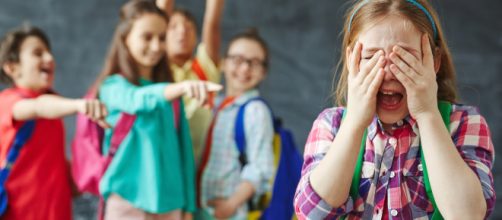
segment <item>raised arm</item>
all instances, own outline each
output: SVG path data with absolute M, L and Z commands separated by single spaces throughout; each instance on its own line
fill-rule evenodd
M 156 0 L 156 5 L 161 9 L 169 16 L 171 16 L 173 12 L 174 8 L 174 0 Z
M 219 53 L 221 41 L 221 18 L 224 4 L 224 0 L 207 0 L 206 5 L 203 24 L 202 35 L 202 41 L 206 47 L 207 52 L 209 56 L 217 66 L 219 62 Z

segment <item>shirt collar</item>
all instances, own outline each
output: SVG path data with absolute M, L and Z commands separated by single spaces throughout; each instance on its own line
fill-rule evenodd
M 408 126 L 411 127 L 412 130 L 415 135 L 418 135 L 418 126 L 415 119 L 414 119 L 409 115 L 408 115 L 403 119 L 398 121 L 392 125 L 392 129 L 396 130 L 397 129 L 404 128 Z M 372 140 L 373 140 L 378 132 L 384 132 L 383 124 L 382 123 L 376 115 L 368 128 L 368 137 Z
M 242 105 L 251 99 L 259 96 L 259 91 L 256 89 L 252 89 L 245 92 L 235 99 L 235 101 L 230 105 L 233 106 L 238 106 Z M 217 98 L 216 102 L 216 106 L 219 106 L 226 96 L 224 94 L 220 94 Z
M 189 60 L 185 62 L 182 66 L 178 66 L 177 64 L 173 63 L 170 64 L 171 69 L 174 71 L 180 71 L 180 70 L 184 72 L 188 72 L 191 71 L 192 67 L 192 59 L 189 59 Z
M 40 91 L 40 92 L 25 88 L 17 87 L 17 86 L 13 88 L 17 93 L 26 98 L 34 98 L 39 96 L 43 94 L 54 94 L 54 92 L 50 89 L 49 89 L 45 91 Z

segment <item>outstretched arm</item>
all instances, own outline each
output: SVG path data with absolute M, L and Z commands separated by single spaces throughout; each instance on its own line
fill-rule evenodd
M 13 116 L 15 120 L 22 121 L 38 118 L 54 119 L 77 113 L 79 112 L 85 114 L 93 120 L 103 127 L 110 127 L 104 120 L 107 113 L 105 106 L 97 100 L 71 99 L 65 98 L 57 95 L 45 94 L 33 99 L 25 99 L 18 102 L 13 106 Z

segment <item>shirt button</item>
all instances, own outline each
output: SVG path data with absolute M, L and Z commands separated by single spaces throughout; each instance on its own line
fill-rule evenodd
M 392 209 L 390 213 L 391 215 L 395 217 L 396 215 L 397 217 L 398 211 L 394 209 L 393 209 Z
M 390 178 L 391 178 L 395 177 L 395 173 L 396 172 L 392 171 L 390 173 Z
M 393 138 L 393 137 L 389 139 L 389 143 L 393 146 L 395 146 L 397 142 L 396 138 Z
M 423 171 L 423 167 L 422 164 L 419 164 L 417 167 L 419 171 Z
M 403 125 L 403 121 L 401 120 L 400 120 L 395 123 L 399 126 L 402 126 Z

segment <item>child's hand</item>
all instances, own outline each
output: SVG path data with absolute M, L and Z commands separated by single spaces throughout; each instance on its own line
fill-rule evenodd
M 214 209 L 214 217 L 218 219 L 227 219 L 233 216 L 235 213 L 238 207 L 236 206 L 236 202 L 234 202 L 229 199 L 214 199 L 209 201 L 208 200 L 208 205 L 213 207 Z
M 434 65 L 434 60 L 428 38 L 426 34 L 424 34 L 421 40 L 422 54 L 421 61 L 404 49 L 398 46 L 394 46 L 393 51 L 390 55 L 390 58 L 393 63 L 390 67 L 390 69 L 397 79 L 402 83 L 406 90 L 408 103 L 408 108 L 412 117 L 418 120 L 422 116 L 435 111 L 437 112 L 437 96 L 438 86 L 436 80 L 436 73 Z
M 195 81 L 189 80 L 191 81 L 183 81 L 183 93 L 189 97 L 192 98 L 196 99 L 199 106 L 205 105 L 208 100 L 209 95 L 207 94 L 210 92 L 216 92 L 221 90 L 222 86 L 218 84 L 212 82 L 202 81 Z
M 104 104 L 99 101 L 100 100 L 94 99 L 91 99 L 87 100 L 81 100 L 81 106 L 79 110 L 80 113 L 84 114 L 99 125 L 101 127 L 106 129 L 107 128 L 111 128 L 111 126 L 105 121 L 105 117 L 106 117 L 108 113 Z
M 376 109 L 377 93 L 382 83 L 384 76 L 383 68 L 385 61 L 383 54 L 383 51 L 376 52 L 371 59 L 360 67 L 362 44 L 360 42 L 356 42 L 353 49 L 349 46 L 346 51 L 346 56 L 349 74 L 348 75 L 348 86 L 347 109 L 347 118 L 358 127 L 367 127 L 370 123 L 376 113 Z

